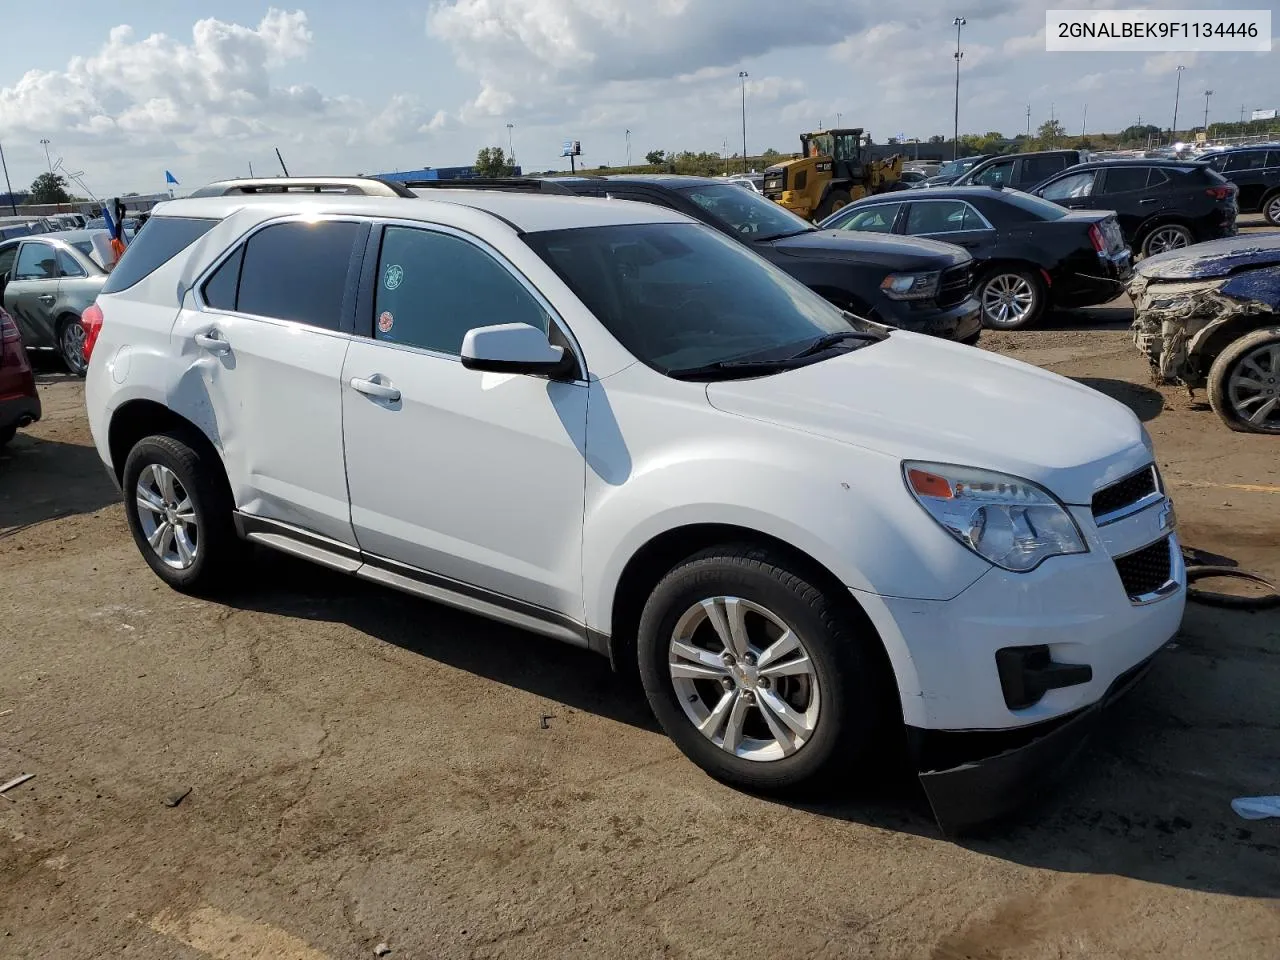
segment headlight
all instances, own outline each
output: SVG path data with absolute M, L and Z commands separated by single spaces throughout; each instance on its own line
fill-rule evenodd
M 905 274 L 891 274 L 885 277 L 880 286 L 882 291 L 890 298 L 900 300 L 924 299 L 936 296 L 940 278 L 940 271 Z
M 907 486 L 921 506 L 957 540 L 994 565 L 1017 573 L 1033 570 L 1048 557 L 1089 552 L 1081 532 L 1064 506 L 1041 487 L 1021 478 L 971 467 L 907 461 L 902 464 Z

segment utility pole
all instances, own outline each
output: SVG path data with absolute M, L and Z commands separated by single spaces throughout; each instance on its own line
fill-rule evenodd
M 1087 103 L 1085 103 L 1083 108 L 1082 125 L 1081 140 L 1085 138 L 1087 126 Z
M 7 164 L 4 159 L 2 144 L 0 146 L 0 165 L 3 169 L 6 187 L 10 201 L 11 209 L 14 216 L 17 216 L 16 202 L 9 179 L 7 168 Z
M 632 162 L 631 147 L 631 131 L 627 128 L 625 132 L 626 140 L 626 146 L 627 166 L 630 167 Z
M 1214 90 L 1205 90 L 1205 103 L 1204 126 L 1205 137 L 1208 138 L 1209 124 L 1210 98 L 1213 94 Z
M 836 127 L 838 130 L 841 126 L 842 118 L 842 113 L 837 112 L 837 122 Z
M 1051 101 L 1050 132 L 1050 149 L 1056 147 L 1056 104 Z
M 1028 102 L 1026 109 L 1026 136 L 1028 141 L 1030 140 L 1031 128 L 1031 106 Z
M 49 174 L 52 178 L 53 173 L 49 150 L 50 140 L 46 138 L 43 138 L 39 141 L 45 150 Z
M 1176 141 L 1177 125 L 1177 118 L 1180 96 L 1180 80 L 1181 74 L 1187 67 L 1180 65 L 1176 67 L 1177 80 L 1175 94 L 1175 103 L 1173 117 L 1173 125 L 1171 131 L 1171 144 Z
M 743 158 L 744 172 L 748 172 L 747 147 L 746 119 L 745 100 L 745 81 L 748 77 L 748 73 L 740 70 L 739 75 L 742 93 L 742 126 L 743 148 Z
M 508 148 L 509 165 L 513 167 L 515 166 L 515 157 L 513 145 L 513 132 L 514 124 L 509 121 L 506 125 L 508 133 L 509 150 Z
M 961 29 L 967 22 L 963 16 L 954 17 L 953 24 L 956 28 L 957 34 L 956 51 L 954 55 L 956 68 L 954 121 L 953 134 L 953 161 L 958 159 L 958 122 L 960 67 L 963 54 L 960 48 L 961 42 Z

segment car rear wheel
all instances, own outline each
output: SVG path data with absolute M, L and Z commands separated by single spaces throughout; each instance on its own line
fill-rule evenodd
M 1276 226 L 1280 226 L 1280 192 L 1276 192 L 1263 201 L 1263 213 L 1266 220 L 1271 224 Z
M 221 464 L 209 461 L 215 456 L 183 432 L 149 436 L 135 444 L 126 461 L 122 480 L 126 517 L 135 542 L 151 569 L 170 586 L 181 591 L 195 592 L 221 585 L 233 570 L 243 550 L 232 521 L 232 502 L 222 480 Z
M 1177 224 L 1165 224 L 1156 227 L 1148 233 L 1143 242 L 1142 249 L 1144 256 L 1152 256 L 1172 250 L 1184 248 L 1190 245 L 1195 241 L 1193 235 L 1187 227 Z
M 762 790 L 789 790 L 812 782 L 835 766 L 847 770 L 872 751 L 880 738 L 884 684 L 862 636 L 843 610 L 781 556 L 752 546 L 726 546 L 705 551 L 678 566 L 659 583 L 646 604 L 639 624 L 638 652 L 644 688 L 657 719 L 682 752 L 713 777 L 739 787 Z
M 1254 331 L 1231 344 L 1214 361 L 1208 377 L 1208 392 L 1212 408 L 1233 431 L 1270 434 L 1280 434 L 1280 326 Z
M 851 196 L 849 192 L 844 190 L 832 190 L 820 205 L 815 215 L 815 222 L 822 222 L 836 212 L 851 203 Z
M 88 365 L 84 358 L 84 347 L 86 339 L 86 332 L 79 317 L 67 317 L 60 323 L 58 337 L 59 352 L 69 371 L 77 376 L 84 376 Z
M 983 325 L 989 329 L 1010 330 L 1022 328 L 1037 320 L 1043 311 L 1045 302 L 1044 285 L 1039 276 L 1031 270 L 1008 268 L 997 268 L 988 272 L 978 281 L 977 294 L 982 310 Z

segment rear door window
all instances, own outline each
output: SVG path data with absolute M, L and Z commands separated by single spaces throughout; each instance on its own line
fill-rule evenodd
M 1267 152 L 1266 167 L 1269 168 L 1276 168 L 1280 167 L 1280 150 L 1272 150 Z
M 1242 151 L 1230 155 L 1227 159 L 1225 172 L 1239 172 L 1260 169 L 1266 166 L 1267 151 Z
M 133 286 L 185 249 L 215 226 L 218 221 L 211 219 L 155 216 L 151 218 L 147 230 L 138 234 L 136 239 L 127 246 L 124 256 L 115 266 L 102 289 L 103 294 L 115 293 Z
M 355 241 L 362 228 L 359 223 L 323 220 L 316 222 L 290 222 L 271 225 L 252 235 L 245 245 L 236 300 L 236 312 L 293 321 L 330 330 L 340 329 L 344 294 Z
M 959 200 L 937 200 L 911 202 L 908 211 L 906 230 L 908 234 L 915 235 L 957 232 L 965 229 L 965 217 L 968 204 Z
M 1150 168 L 1146 186 L 1149 188 L 1156 187 L 1170 182 L 1171 177 L 1163 170 L 1156 167 Z
M 1034 185 L 1066 169 L 1068 165 L 1066 156 L 1058 155 L 1059 156 L 1032 157 L 1022 160 L 1022 167 L 1019 179 L 1020 183 L 1028 185 Z
M 1106 195 L 1116 194 L 1142 190 L 1147 187 L 1151 168 L 1145 167 L 1130 167 L 1126 166 L 1107 168 L 1100 193 Z

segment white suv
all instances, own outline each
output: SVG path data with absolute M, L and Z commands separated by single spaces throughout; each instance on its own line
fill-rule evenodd
M 1010 359 L 853 319 L 728 237 L 657 205 L 492 191 L 437 191 L 435 197 L 355 195 L 227 196 L 172 201 L 158 207 L 88 313 L 87 409 L 99 453 L 125 492 L 127 518 L 142 555 L 161 578 L 179 590 L 205 589 L 236 569 L 246 540 L 598 651 L 638 670 L 656 717 L 683 752 L 717 778 L 751 788 L 785 788 L 858 763 L 905 726 L 925 786 L 942 820 L 961 826 L 1017 802 L 1019 786 L 1067 750 L 1067 741 L 1178 629 L 1186 574 L 1146 431 L 1127 408 L 1090 389 Z

